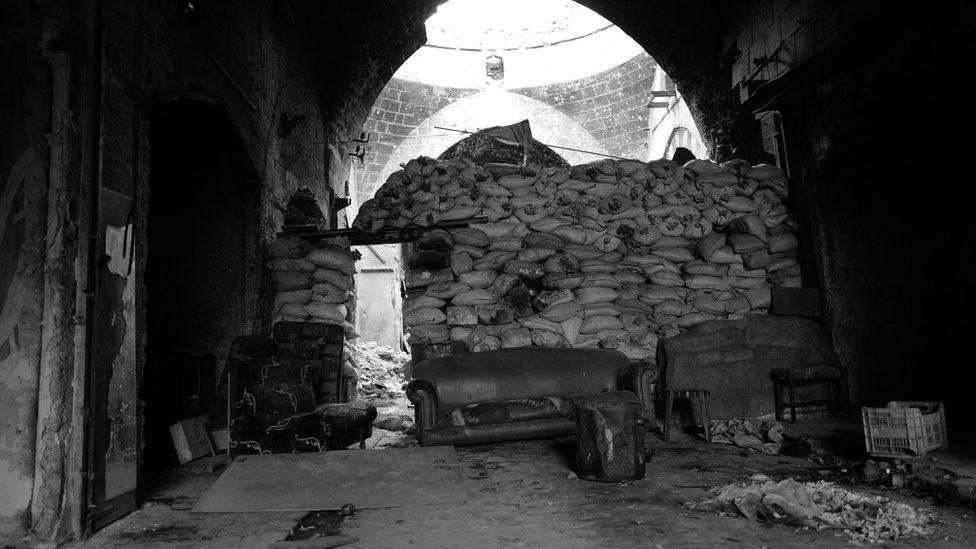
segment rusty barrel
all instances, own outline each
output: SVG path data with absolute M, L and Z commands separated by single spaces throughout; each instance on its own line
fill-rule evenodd
M 573 396 L 573 418 L 577 425 L 576 472 L 578 477 L 592 480 L 612 482 L 641 479 L 645 476 L 644 426 L 641 418 L 643 405 L 638 396 L 626 391 L 619 391 Z

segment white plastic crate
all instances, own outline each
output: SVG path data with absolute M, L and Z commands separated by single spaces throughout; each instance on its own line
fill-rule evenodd
M 870 455 L 885 457 L 922 457 L 930 450 L 947 448 L 948 442 L 945 417 L 942 402 L 891 401 L 885 408 L 877 408 L 861 407 L 866 449 Z

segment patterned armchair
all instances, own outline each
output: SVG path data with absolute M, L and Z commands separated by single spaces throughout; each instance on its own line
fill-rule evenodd
M 364 402 L 336 402 L 345 399 L 341 369 L 342 330 L 339 326 L 337 334 L 330 325 L 306 323 L 279 323 L 275 327 L 276 338 L 257 336 L 243 336 L 234 340 L 228 358 L 229 386 L 232 396 L 233 407 L 229 412 L 230 450 L 232 455 L 308 452 L 343 449 L 358 441 L 363 448 L 365 439 L 371 435 L 371 426 L 376 417 L 376 408 Z M 302 330 L 314 330 L 321 338 L 286 337 Z

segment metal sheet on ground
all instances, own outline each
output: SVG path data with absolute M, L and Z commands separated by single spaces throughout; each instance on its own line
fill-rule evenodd
M 313 453 L 239 456 L 226 470 L 195 505 L 193 512 L 254 512 L 326 510 L 337 509 L 350 502 L 358 508 L 377 508 L 455 502 L 463 499 L 462 481 L 456 454 L 453 445 L 397 449 L 336 451 Z

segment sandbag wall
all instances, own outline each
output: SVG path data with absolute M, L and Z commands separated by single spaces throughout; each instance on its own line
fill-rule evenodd
M 667 160 L 650 162 L 605 160 L 565 169 L 489 164 L 481 168 L 462 158 L 444 162 L 421 156 L 391 175 L 373 198 L 362 206 L 354 226 L 364 230 L 421 225 L 486 216 L 489 222 L 449 231 L 435 230 L 416 243 L 407 259 L 409 296 L 403 307 L 411 343 L 434 344 L 462 341 L 470 352 L 525 345 L 617 348 L 635 360 L 654 358 L 658 337 L 670 337 L 699 322 L 719 318 L 737 318 L 768 310 L 771 286 L 800 286 L 795 225 L 787 209 L 787 181 L 779 168 L 736 160 L 721 165 L 696 159 L 682 166 Z
M 280 320 L 321 322 L 344 326 L 347 340 L 356 336 L 352 323 L 356 301 L 354 284 L 355 264 L 360 254 L 350 250 L 348 246 L 337 243 L 314 243 L 296 236 L 276 238 L 270 245 L 268 267 L 271 271 L 272 285 L 275 292 L 272 314 L 272 323 Z

